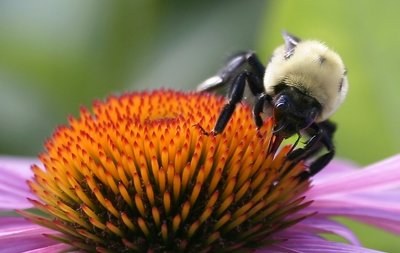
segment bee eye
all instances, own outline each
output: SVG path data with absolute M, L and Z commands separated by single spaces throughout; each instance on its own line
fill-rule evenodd
M 314 108 L 313 109 L 309 111 L 309 114 L 305 116 L 304 121 L 304 126 L 303 126 L 304 128 L 310 126 L 314 121 L 315 123 L 315 121 L 317 117 L 319 112 L 318 109 Z
M 317 108 L 313 108 L 313 110 L 311 110 L 309 117 L 310 119 L 315 120 L 317 118 L 319 111 Z
M 288 96 L 286 95 L 281 95 L 278 99 L 275 104 L 276 109 L 283 110 L 287 109 L 289 106 L 290 101 Z

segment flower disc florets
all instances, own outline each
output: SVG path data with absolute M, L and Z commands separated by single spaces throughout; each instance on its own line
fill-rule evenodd
M 34 179 L 28 182 L 32 191 L 39 197 L 31 202 L 45 214 L 39 215 L 21 212 L 27 217 L 37 223 L 61 232 L 51 237 L 69 244 L 75 249 L 91 252 L 219 252 L 251 251 L 261 245 L 274 243 L 273 234 L 305 218 L 295 213 L 310 203 L 304 203 L 303 193 L 308 189 L 308 181 L 301 181 L 296 176 L 304 170 L 303 162 L 294 164 L 284 159 L 291 146 L 284 147 L 278 152 L 269 152 L 276 139 L 272 132 L 272 120 L 268 119 L 258 132 L 252 120 L 251 111 L 246 105 L 239 105 L 227 127 L 222 134 L 215 136 L 203 134 L 201 127 L 207 131 L 211 130 L 224 103 L 223 99 L 211 95 L 161 90 L 151 92 L 128 93 L 119 97 L 111 97 L 104 102 L 94 102 L 93 112 L 83 108 L 78 119 L 70 117 L 68 126 L 59 127 L 45 145 L 47 150 L 39 156 L 42 164 L 33 166 Z

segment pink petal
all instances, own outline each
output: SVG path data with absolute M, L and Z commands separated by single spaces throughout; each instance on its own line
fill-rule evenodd
M 348 194 L 354 192 L 383 190 L 388 189 L 392 189 L 400 186 L 400 155 L 398 155 L 382 161 L 366 167 L 366 168 L 359 170 L 354 170 L 353 172 L 341 173 L 323 182 L 316 180 L 314 187 L 310 189 L 307 195 L 310 199 L 314 199 L 320 196 L 325 196 L 329 194 Z
M 312 206 L 306 210 L 313 211 L 317 211 L 318 215 L 325 216 L 340 216 L 349 218 L 370 224 L 379 227 L 388 231 L 394 233 L 400 234 L 400 216 L 398 212 L 392 212 L 384 210 L 373 208 L 358 208 L 353 206 L 347 207 L 333 205 L 331 206 Z
M 385 210 L 400 213 L 400 189 L 397 191 L 370 192 L 355 194 L 343 194 L 335 195 L 321 196 L 315 199 L 312 205 L 322 207 L 329 207 L 336 206 L 361 209 L 366 208 L 381 210 Z
M 42 235 L 44 234 L 54 234 L 54 231 L 47 229 L 31 223 L 22 218 L 18 217 L 0 217 L 0 253 L 16 253 L 29 251 L 36 252 L 59 252 L 61 248 L 66 250 L 69 246 L 58 242 Z
M 302 232 L 296 231 L 289 231 L 290 229 L 287 231 L 282 233 L 282 238 L 290 238 L 289 240 L 256 251 L 254 252 L 259 253 L 268 253 L 272 252 L 277 253 L 322 253 L 320 252 L 329 253 L 355 253 L 353 252 L 362 253 L 377 253 L 381 251 L 377 251 L 368 249 L 357 246 L 334 242 L 328 241 L 320 237 L 310 234 Z
M 345 239 L 352 244 L 357 246 L 361 245 L 357 238 L 350 229 L 343 225 L 335 221 L 330 220 L 323 217 L 313 216 L 306 219 L 295 225 L 295 228 L 301 231 L 305 231 L 315 233 L 315 234 L 320 233 L 326 233 L 335 234 Z
M 334 159 L 320 172 L 312 179 L 315 181 L 323 181 L 335 177 L 339 174 L 351 173 L 352 172 L 359 169 L 360 167 L 353 163 L 349 161 L 344 160 Z
M 21 178 L 30 178 L 33 174 L 30 168 L 32 164 L 36 164 L 40 163 L 37 158 L 21 157 L 0 156 L 0 168 L 3 168 L 8 170 L 12 170 L 15 174 L 19 174 Z
M 30 191 L 26 183 L 26 180 L 31 178 L 33 174 L 29 167 L 34 163 L 38 163 L 37 160 L 24 158 L 0 157 L 0 171 L 1 175 L 0 180 L 0 210 L 8 210 L 29 208 L 33 205 L 27 201 L 27 197 L 35 199 L 34 195 Z
M 40 228 L 43 229 L 43 233 L 50 233 L 51 231 L 40 226 L 32 223 L 21 217 L 7 217 L 3 216 L 1 217 L 0 218 L 0 238 L 2 238 L 6 236 L 11 236 L 17 234 L 29 232 L 31 230 L 36 230 Z
M 24 253 L 47 253 L 58 252 L 62 252 L 67 251 L 70 247 L 67 245 L 60 243 L 58 244 L 57 244 L 40 248 L 32 250 L 25 251 Z M 70 252 L 69 250 L 68 252 Z

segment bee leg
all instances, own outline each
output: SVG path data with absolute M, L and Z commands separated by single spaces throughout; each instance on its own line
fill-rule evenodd
M 246 81 L 246 72 L 243 72 L 236 77 L 231 85 L 228 97 L 228 103 L 225 104 L 218 118 L 214 128 L 212 131 L 213 134 L 218 134 L 222 132 L 225 128 L 231 117 L 236 107 L 236 104 L 240 102 L 243 98 Z
M 308 169 L 300 174 L 299 177 L 300 178 L 303 180 L 307 179 L 315 175 L 328 165 L 329 163 L 333 158 L 335 154 L 335 149 L 332 148 L 332 149 L 328 151 L 329 152 L 319 157 L 314 161 L 311 163 Z
M 325 146 L 328 151 L 327 153 L 319 157 L 314 161 L 310 164 L 309 171 L 308 175 L 304 175 L 303 178 L 305 177 L 308 178 L 315 175 L 323 169 L 333 158 L 335 154 L 335 148 L 333 142 L 333 135 L 336 129 L 336 125 L 333 123 L 329 121 L 325 121 L 318 124 L 320 128 L 322 131 L 321 136 L 322 134 L 321 142 L 319 143 L 323 144 L 318 146 L 320 147 L 314 150 L 314 151 L 309 153 L 310 156 L 314 155 L 322 149 L 322 146 Z
M 197 91 L 212 91 L 224 86 L 229 86 L 228 101 L 224 106 L 218 118 L 215 126 L 211 133 L 215 135 L 221 133 L 224 129 L 232 116 L 237 104 L 243 99 L 246 83 L 247 83 L 250 91 L 256 98 L 256 102 L 253 111 L 253 115 L 255 123 L 259 128 L 262 124 L 262 119 L 260 114 L 266 101 L 270 102 L 273 99 L 265 93 L 263 82 L 263 77 L 265 72 L 265 68 L 254 52 L 244 52 L 233 57 L 224 68 L 217 73 L 217 75 L 210 78 L 205 81 L 197 87 Z
M 260 85 L 262 82 L 260 78 L 252 73 L 247 72 L 245 71 L 236 76 L 236 77 L 232 83 L 228 96 L 228 103 L 224 105 L 214 128 L 212 131 L 213 134 L 218 134 L 222 132 L 225 128 L 231 117 L 237 105 L 243 98 L 246 83 L 248 83 L 250 90 L 254 90 L 254 86 Z M 254 118 L 258 127 L 262 125 L 262 120 L 259 114 L 262 110 L 262 106 L 267 98 L 271 98 L 266 95 L 254 94 L 252 91 L 253 95 L 257 96 L 257 105 L 253 112 L 255 111 Z
M 308 169 L 300 174 L 299 177 L 303 180 L 307 179 L 313 176 L 323 169 L 333 158 L 335 154 L 335 149 L 332 140 L 334 132 L 336 128 L 334 124 L 328 121 L 318 123 L 320 124 L 315 123 L 306 130 L 311 137 L 304 147 L 295 150 L 288 154 L 288 159 L 294 161 L 305 160 L 313 156 L 320 151 L 325 147 L 328 152 L 314 160 L 310 165 Z

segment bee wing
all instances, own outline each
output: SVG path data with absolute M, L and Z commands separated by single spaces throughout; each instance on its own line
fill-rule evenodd
M 213 76 L 207 79 L 201 83 L 197 86 L 197 91 L 204 92 L 214 92 L 219 94 L 223 94 L 223 92 L 228 93 L 231 84 L 233 80 L 236 76 L 242 72 L 247 65 L 247 55 L 250 52 L 240 52 L 230 57 L 225 66 L 221 69 Z
M 265 68 L 252 51 L 244 51 L 236 54 L 230 58 L 225 66 L 221 69 L 213 76 L 207 79 L 201 83 L 197 86 L 197 91 L 202 92 L 210 92 L 215 93 L 221 95 L 227 95 L 231 94 L 232 90 L 232 85 L 236 78 L 245 71 L 250 72 L 257 76 L 261 76 L 264 74 Z M 250 91 L 249 85 L 245 85 L 245 88 L 243 96 L 241 99 L 243 101 L 250 104 L 254 104 L 255 98 L 254 94 Z M 257 87 L 261 90 L 263 88 Z
M 214 92 L 218 90 L 219 89 L 223 88 L 226 84 L 223 80 L 219 75 L 217 75 L 209 78 L 204 81 L 197 86 L 196 91 L 201 92 Z

